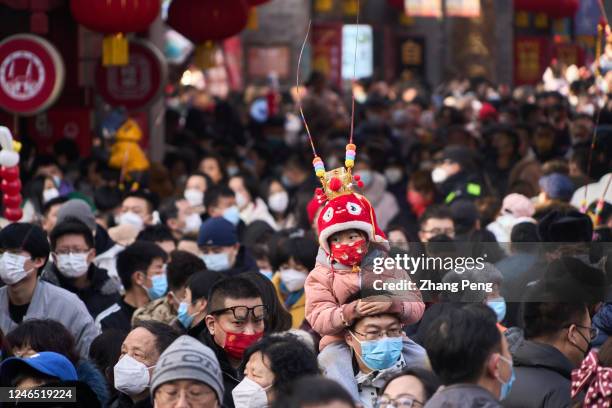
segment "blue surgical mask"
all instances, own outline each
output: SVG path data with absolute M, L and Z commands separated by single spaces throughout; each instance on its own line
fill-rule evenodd
M 217 254 L 208 254 L 202 255 L 202 259 L 209 270 L 216 271 L 220 271 L 228 269 L 231 267 L 227 253 L 219 253 Z
M 502 386 L 500 392 L 500 400 L 504 400 L 507 397 L 511 390 L 513 383 L 515 380 L 515 374 L 512 360 L 506 358 L 500 355 L 500 359 L 507 363 L 510 366 L 511 370 L 511 375 L 510 379 L 506 382 L 502 382 L 502 381 L 498 379 L 502 384 Z
M 182 324 L 185 329 L 189 329 L 193 323 L 194 317 L 188 313 L 188 303 L 186 302 L 181 302 L 178 309 L 177 314 L 177 318 L 181 324 Z
M 506 312 L 506 303 L 504 298 L 503 297 L 499 297 L 499 298 L 492 299 L 487 301 L 487 305 L 495 312 L 497 317 L 497 321 L 500 322 L 505 318 Z
M 166 294 L 168 287 L 167 279 L 165 274 L 155 275 L 155 276 L 151 278 L 152 283 L 152 287 L 147 289 L 148 295 L 151 300 L 155 300 L 158 299 Z
M 239 210 L 237 206 L 234 206 L 227 208 L 224 212 L 222 216 L 224 218 L 235 226 L 240 222 L 240 214 Z
M 270 280 L 272 279 L 274 272 L 272 270 L 268 270 L 260 269 L 260 273 Z
M 361 355 L 360 357 L 364 364 L 373 370 L 381 370 L 389 368 L 399 360 L 403 346 L 402 337 L 386 337 L 382 339 L 369 341 L 359 341 L 351 331 L 351 335 L 360 343 L 361 349 Z

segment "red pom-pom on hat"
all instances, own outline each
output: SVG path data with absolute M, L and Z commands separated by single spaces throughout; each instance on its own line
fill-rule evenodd
M 337 177 L 333 177 L 330 181 L 329 183 L 329 187 L 331 190 L 336 192 L 340 190 L 342 186 L 342 182 Z

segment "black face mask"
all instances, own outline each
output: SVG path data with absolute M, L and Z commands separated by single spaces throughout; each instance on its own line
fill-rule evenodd
M 584 350 L 578 346 L 578 345 L 571 342 L 569 343 L 571 344 L 576 348 L 585 356 L 588 354 L 591 348 L 591 344 L 589 340 L 577 329 L 577 333 L 583 338 L 588 345 L 586 350 Z

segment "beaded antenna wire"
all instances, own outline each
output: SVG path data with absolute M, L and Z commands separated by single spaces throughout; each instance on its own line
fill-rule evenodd
M 356 154 L 356 147 L 353 143 L 355 108 L 355 98 L 353 92 L 352 99 L 352 105 L 349 142 L 346 147 L 344 167 L 337 168 L 326 172 L 324 161 L 317 154 L 312 136 L 303 111 L 300 89 L 300 71 L 301 61 L 305 47 L 309 37 L 312 21 L 309 20 L 306 36 L 303 41 L 298 59 L 298 63 L 296 77 L 296 84 L 297 102 L 300 113 L 314 157 L 312 162 L 316 176 L 319 178 L 323 187 L 323 191 L 317 193 L 320 202 L 324 199 L 320 194 L 324 194 L 326 199 L 330 200 L 338 196 L 351 193 L 354 180 L 358 187 L 363 187 L 363 183 L 360 179 L 359 175 L 352 176 L 352 170 L 354 166 Z M 357 0 L 357 27 L 355 45 L 353 80 L 354 83 L 356 74 L 357 52 L 359 33 L 360 1 Z
M 610 27 L 603 0 L 598 0 L 600 10 L 603 21 L 603 28 L 602 23 L 598 23 L 598 29 L 596 65 L 595 76 L 601 76 L 600 64 L 601 52 L 601 43 L 604 32 L 606 36 L 605 41 L 612 44 L 612 34 L 609 34 Z M 602 210 L 603 210 L 606 195 L 612 181 L 612 176 L 610 176 L 601 196 L 598 200 L 593 215 L 593 221 L 595 226 L 599 225 Z M 592 164 L 592 157 L 595 149 L 597 138 L 597 128 L 599 124 L 602 107 L 599 107 L 595 123 L 589 154 L 587 169 L 587 176 L 590 175 Z M 587 200 L 588 188 L 588 184 L 586 184 L 584 190 L 584 195 L 581 201 L 580 209 L 582 213 L 586 213 L 589 204 Z

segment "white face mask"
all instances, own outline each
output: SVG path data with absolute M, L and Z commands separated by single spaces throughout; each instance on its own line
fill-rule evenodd
M 201 256 L 207 268 L 213 271 L 220 271 L 228 269 L 231 267 L 228 254 L 224 253 L 219 253 L 215 254 L 206 254 Z
M 199 216 L 200 215 L 195 213 L 190 215 L 185 218 L 185 226 L 183 229 L 183 233 L 188 233 L 199 232 L 200 227 L 202 223 L 201 217 Z
M 137 214 L 132 212 L 124 212 L 126 213 L 122 213 L 119 217 L 118 224 L 121 225 L 126 224 L 134 226 L 138 231 L 141 231 L 144 227 L 144 222 L 142 218 Z
M 437 184 L 442 183 L 448 178 L 448 174 L 447 171 L 440 167 L 435 167 L 437 168 L 434 168 L 431 175 L 432 177 L 432 181 Z
M 244 194 L 240 193 L 236 193 L 235 195 L 236 199 L 236 203 L 239 209 L 242 209 L 246 207 L 249 203 L 247 199 Z
M 7 285 L 13 285 L 21 281 L 27 277 L 29 271 L 25 271 L 24 266 L 25 263 L 29 258 L 25 256 L 6 252 L 0 256 L 0 279 Z
M 126 354 L 118 362 L 114 367 L 114 386 L 118 391 L 131 396 L 137 395 L 143 392 L 149 385 L 150 379 L 149 368 L 154 367 L 154 366 L 149 367 Z
M 266 391 L 271 387 L 264 388 L 246 376 L 233 390 L 232 393 L 235 408 L 263 408 L 268 407 L 268 401 Z
M 289 197 L 287 192 L 284 191 L 280 192 L 274 193 L 269 196 L 268 201 L 269 208 L 273 211 L 279 213 L 283 213 L 287 209 L 289 201 Z
M 388 183 L 391 184 L 395 184 L 401 181 L 403 174 L 401 169 L 393 167 L 392 167 L 385 170 L 385 179 L 386 177 Z
M 280 277 L 281 281 L 288 290 L 292 292 L 302 289 L 304 285 L 307 275 L 303 272 L 290 268 L 280 270 Z
M 46 203 L 60 196 L 58 189 L 56 188 L 50 188 L 52 189 L 47 189 L 43 191 L 43 203 Z
M 186 189 L 184 192 L 184 197 L 192 207 L 202 206 L 203 205 L 204 197 L 204 192 L 201 191 L 197 189 Z
M 82 276 L 86 274 L 89 268 L 89 264 L 87 260 L 88 253 L 71 253 L 67 254 L 63 254 L 57 255 L 57 266 L 60 272 L 65 276 L 69 278 L 76 278 Z

